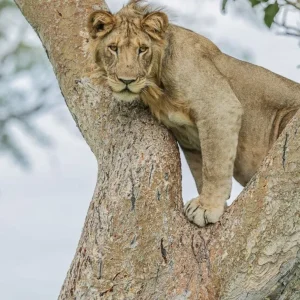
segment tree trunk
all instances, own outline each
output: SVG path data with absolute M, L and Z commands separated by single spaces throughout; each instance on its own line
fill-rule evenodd
M 97 159 L 99 168 L 98 180 L 75 256 L 62 288 L 59 299 L 238 299 L 300 299 L 300 254 L 299 250 L 300 234 L 300 125 L 299 113 L 281 136 L 258 172 L 235 203 L 225 214 L 220 222 L 202 230 L 186 221 L 182 211 L 180 159 L 176 143 L 170 133 L 153 119 L 146 108 L 137 103 L 128 105 L 117 103 L 112 97 L 109 91 L 92 79 L 88 72 L 86 45 L 88 37 L 85 26 L 87 17 L 93 10 L 106 8 L 104 1 L 86 0 L 82 1 L 60 0 L 51 1 L 33 0 L 15 0 L 24 15 L 38 33 L 52 64 L 67 104 L 74 119 Z

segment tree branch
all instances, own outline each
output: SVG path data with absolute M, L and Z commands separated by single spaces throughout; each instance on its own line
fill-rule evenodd
M 286 35 L 296 37 L 300 37 L 300 28 L 294 27 L 295 26 L 290 26 L 285 23 L 280 23 L 276 21 L 272 22 L 277 25 L 279 27 L 284 30 L 283 32 L 279 32 L 276 34 L 282 35 Z
M 299 1 L 294 2 L 286 0 L 285 0 L 286 4 L 298 10 L 300 10 L 300 5 Z

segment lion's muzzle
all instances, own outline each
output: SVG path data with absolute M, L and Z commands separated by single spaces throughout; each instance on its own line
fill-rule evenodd
M 146 79 L 136 78 L 138 79 L 120 78 L 119 77 L 113 78 L 109 78 L 108 76 L 108 81 L 109 85 L 114 93 L 117 94 L 119 99 L 122 100 L 122 95 L 126 95 L 124 100 L 128 102 L 128 94 L 132 94 L 130 98 L 137 98 L 138 96 L 141 92 L 144 87 L 145 89 L 146 83 Z

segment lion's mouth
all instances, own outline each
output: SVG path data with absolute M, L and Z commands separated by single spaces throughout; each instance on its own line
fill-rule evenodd
M 124 90 L 123 88 L 123 91 L 120 92 L 129 92 L 133 93 L 129 88 L 127 85 Z
M 124 94 L 122 93 L 128 94 L 126 93 L 132 94 L 136 94 L 136 95 L 140 94 L 140 91 L 136 91 L 132 90 L 128 85 L 126 87 L 121 90 L 116 90 L 112 89 L 114 93 L 115 93 Z
M 143 86 L 139 85 L 126 85 L 124 89 L 120 92 L 126 92 L 136 94 L 140 94 L 143 88 Z
M 140 94 L 142 89 L 145 87 L 146 81 L 145 79 L 140 79 L 132 83 L 128 84 L 124 84 L 124 83 L 114 79 L 108 78 L 108 83 L 112 90 L 116 93 L 123 93 L 123 92 L 136 94 Z
M 140 94 L 132 92 L 128 87 L 120 91 L 113 91 L 113 94 L 116 99 L 120 101 L 130 102 L 135 100 L 139 98 L 139 95 Z
M 138 99 L 140 94 L 145 86 L 146 82 L 145 80 L 139 80 L 133 83 L 129 84 L 125 84 L 120 82 L 113 79 L 108 78 L 108 82 L 110 87 L 111 88 L 116 99 L 123 101 L 129 102 Z

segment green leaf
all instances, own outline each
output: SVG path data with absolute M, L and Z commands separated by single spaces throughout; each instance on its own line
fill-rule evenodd
M 261 3 L 261 1 L 259 0 L 250 0 L 252 7 L 253 7 Z
M 222 12 L 225 12 L 225 10 L 228 0 L 223 0 L 222 3 L 222 9 L 221 7 Z
M 266 7 L 264 11 L 265 11 L 265 15 L 264 20 L 265 24 L 270 28 L 273 22 L 275 17 L 279 11 L 279 6 L 277 2 L 273 3 L 275 4 L 271 4 Z
M 222 12 L 224 12 L 225 14 L 226 10 L 225 12 L 226 6 L 229 0 L 222 0 L 222 9 L 221 7 Z M 235 1 L 237 0 L 233 0 L 231 1 Z
M 270 0 L 249 0 L 252 6 L 253 7 L 257 5 L 262 3 L 263 2 L 267 2 Z

